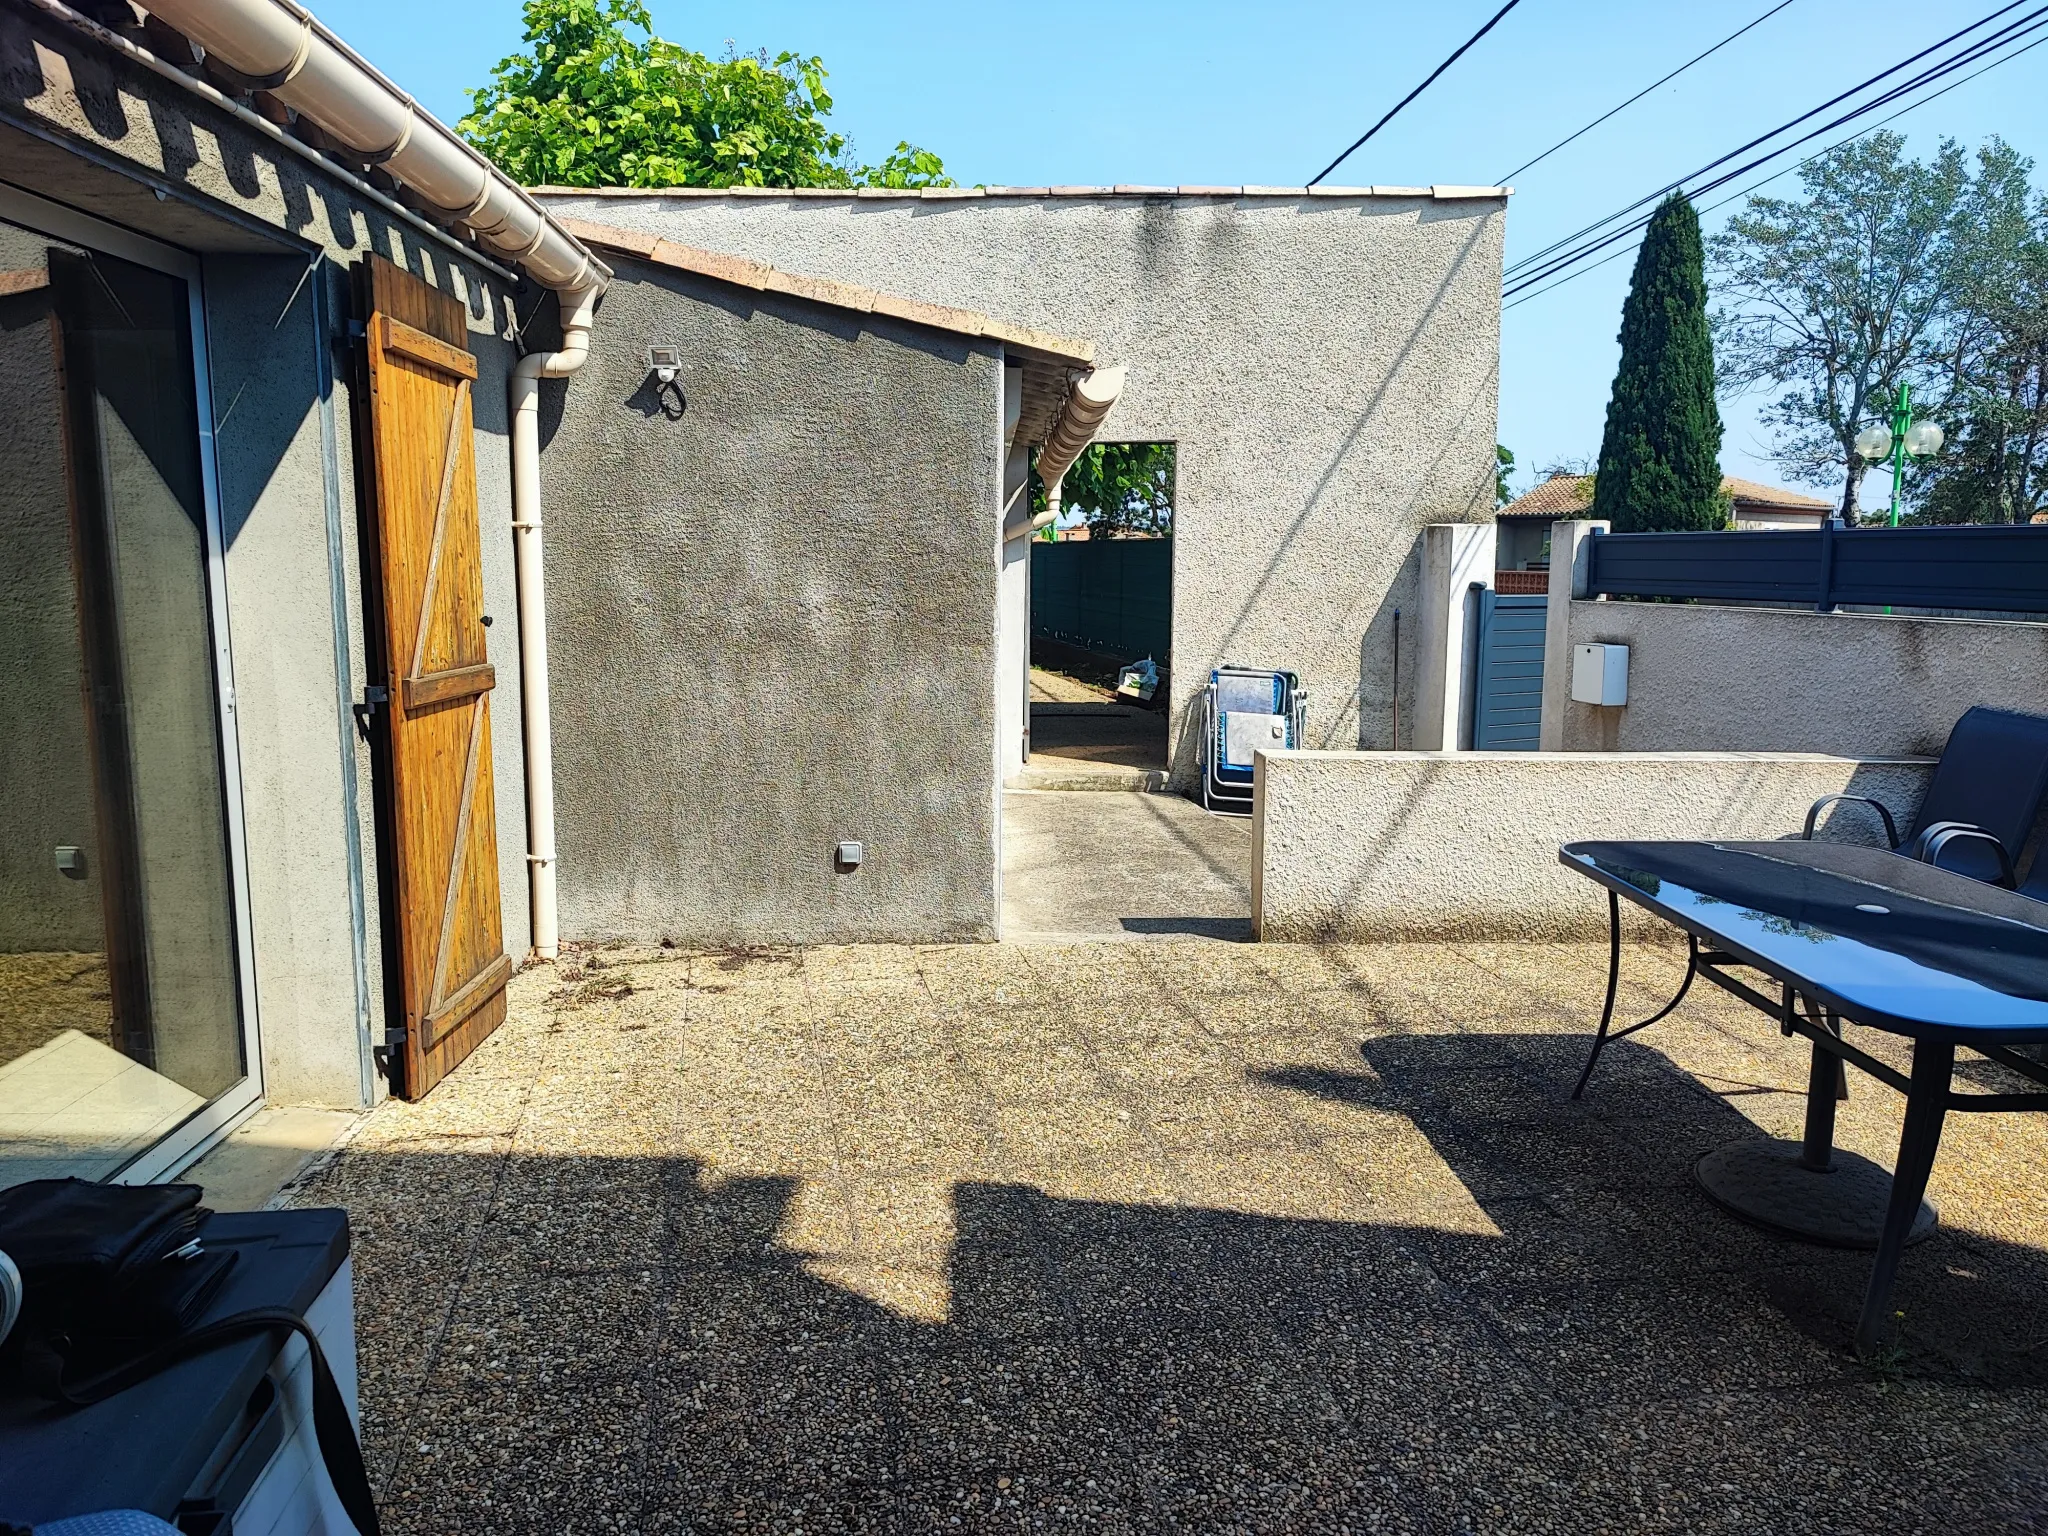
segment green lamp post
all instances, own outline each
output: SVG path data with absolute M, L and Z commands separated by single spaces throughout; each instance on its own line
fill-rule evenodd
M 1867 462 L 1889 461 L 1892 483 L 1889 523 L 1896 528 L 1900 522 L 1904 465 L 1908 457 L 1921 458 L 1938 453 L 1945 435 L 1934 421 L 1913 421 L 1909 384 L 1901 383 L 1893 406 L 1889 425 L 1878 424 L 1865 428 L 1854 440 L 1854 451 Z

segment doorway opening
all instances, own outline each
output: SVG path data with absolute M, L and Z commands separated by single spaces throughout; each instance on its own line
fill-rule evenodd
M 1037 787 L 1162 788 L 1167 761 L 1167 715 L 1170 696 L 1173 520 L 1176 482 L 1175 444 L 1169 442 L 1093 443 L 1062 477 L 1058 516 L 1031 548 L 1029 753 L 1025 781 Z M 1030 483 L 1035 513 L 1047 510 L 1047 492 L 1034 472 Z

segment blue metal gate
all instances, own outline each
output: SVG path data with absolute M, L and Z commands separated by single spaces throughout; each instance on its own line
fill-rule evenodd
M 1545 595 L 1501 594 L 1489 589 L 1481 593 L 1473 746 L 1479 750 L 1537 750 L 1539 740 L 1547 602 Z

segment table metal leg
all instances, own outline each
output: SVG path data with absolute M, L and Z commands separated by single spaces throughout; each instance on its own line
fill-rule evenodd
M 1842 1063 L 1816 1043 L 1812 1048 L 1800 1162 L 1807 1168 L 1818 1171 L 1827 1171 L 1833 1164 L 1833 1139 L 1838 1099 L 1842 1088 Z M 1830 1013 L 1824 1026 L 1834 1033 L 1840 1032 Z
M 1610 926 L 1609 963 L 1603 1012 L 1588 1058 L 1571 1096 L 1574 1100 L 1580 1098 L 1607 1040 L 1616 1001 L 1621 950 L 1618 895 L 1610 889 L 1608 896 Z
M 1649 1017 L 1618 1031 L 1611 1028 L 1617 995 L 1621 953 L 1621 937 L 1618 896 L 1611 890 L 1608 894 L 1610 923 L 1609 966 L 1604 1006 L 1599 1026 L 1586 1063 L 1570 1097 L 1579 1099 L 1606 1044 L 1644 1029 L 1666 1017 L 1682 1002 L 1699 970 L 1698 941 L 1688 934 L 1688 966 L 1675 995 L 1665 1006 Z
M 1859 1355 L 1870 1355 L 1880 1342 L 1899 1260 L 1916 1222 L 1942 1131 L 1953 1070 L 1955 1048 L 1951 1042 L 1916 1040 L 1902 1135 L 1885 1219 L 1854 1342 Z

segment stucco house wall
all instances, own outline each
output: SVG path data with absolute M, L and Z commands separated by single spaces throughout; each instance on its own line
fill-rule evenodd
M 9 183 L 199 255 L 202 263 L 249 886 L 256 1003 L 266 1094 L 271 1103 L 358 1104 L 383 1091 L 370 1054 L 385 1025 L 371 761 L 349 714 L 365 683 L 362 567 L 352 435 L 348 268 L 373 250 L 463 299 L 480 371 L 473 397 L 486 610 L 505 619 L 490 631 L 499 858 L 506 947 L 516 956 L 530 947 L 505 383 L 514 355 L 510 275 L 470 256 L 231 116 L 46 16 L 0 0 L 0 161 Z
M 1563 747 L 1570 752 L 1644 752 L 1701 751 L 1829 752 L 1861 757 L 1938 755 L 1956 718 L 1975 704 L 2048 714 L 2048 625 L 1712 605 L 1579 600 L 1570 603 L 1568 644 L 1619 643 L 1629 646 L 1628 703 L 1614 708 L 1565 702 Z
M 1097 364 L 1128 364 L 1128 385 L 1100 433 L 1104 439 L 1177 443 L 1172 699 L 1177 782 L 1194 777 L 1190 706 L 1217 662 L 1293 667 L 1312 690 L 1308 732 L 1313 745 L 1346 748 L 1391 745 L 1394 611 L 1411 593 L 1422 526 L 1492 516 L 1503 195 L 1490 189 L 1382 190 L 1229 189 L 980 189 L 918 193 L 543 192 L 550 210 L 827 277 L 1096 341 Z
M 1003 356 L 1000 344 L 748 288 L 614 254 L 617 275 L 604 300 L 592 359 L 542 418 L 561 924 L 566 936 L 719 943 L 993 938 L 997 911 L 994 666 Z M 651 344 L 681 349 L 680 393 L 658 389 L 645 359 Z M 847 839 L 865 845 L 859 869 L 837 868 L 834 847 Z

